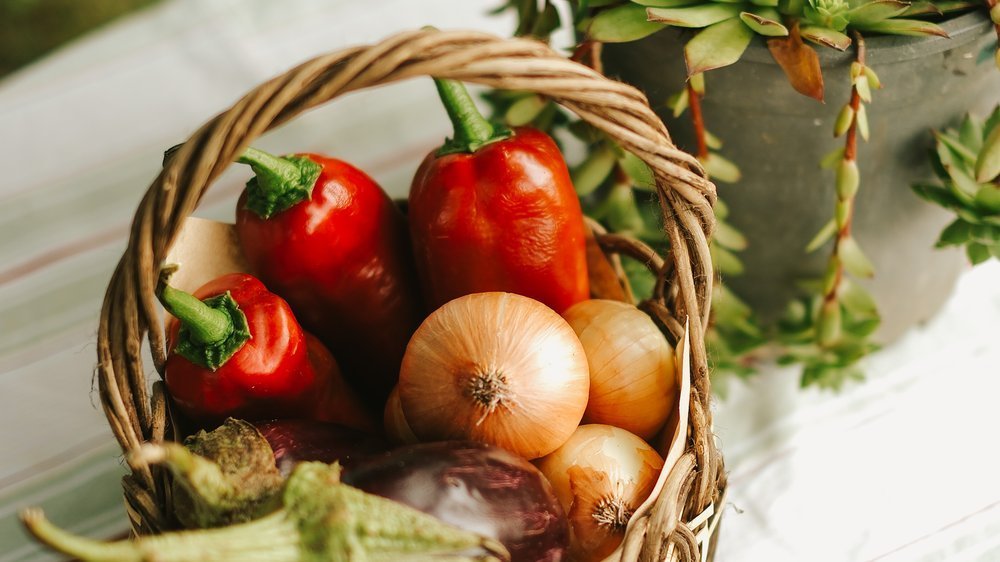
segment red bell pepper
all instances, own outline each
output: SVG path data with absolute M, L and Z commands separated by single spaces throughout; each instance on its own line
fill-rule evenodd
M 435 80 L 455 131 L 455 137 L 424 159 L 413 180 L 409 198 L 409 223 L 418 272 L 428 305 L 437 306 L 465 294 L 489 291 L 508 291 L 537 299 L 559 312 L 590 296 L 586 265 L 585 232 L 581 208 L 562 155 L 554 141 L 543 132 L 528 128 L 497 130 L 482 117 L 465 88 L 455 81 Z
M 253 270 L 270 288 L 287 300 L 304 327 L 317 335 L 332 351 L 350 383 L 359 391 L 372 411 L 380 412 L 397 379 L 404 350 L 422 315 L 403 214 L 373 179 L 346 162 L 314 154 L 277 157 L 250 148 L 239 160 L 252 166 L 256 176 L 249 181 L 238 205 L 236 223 L 240 243 Z
M 320 342 L 302 330 L 286 301 L 267 290 L 259 280 L 247 274 L 235 273 L 222 276 L 204 285 L 193 295 L 173 288 L 163 282 L 158 289 L 158 296 L 166 309 L 177 319 L 169 326 L 170 350 L 164 376 L 168 391 L 181 411 L 197 424 L 217 423 L 229 417 L 253 420 L 294 417 L 336 422 L 356 428 L 371 429 L 372 423 L 342 380 L 336 364 Z

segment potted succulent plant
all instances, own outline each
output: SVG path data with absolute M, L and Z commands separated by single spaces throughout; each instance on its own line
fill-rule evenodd
M 968 255 L 974 263 L 997 253 L 991 237 L 1000 231 L 996 216 L 1000 187 L 988 168 L 1000 155 L 996 114 L 984 123 L 937 135 L 945 145 L 934 152 L 936 168 L 948 179 L 945 186 L 930 187 L 933 130 L 956 124 L 965 112 L 984 112 L 1000 101 L 999 6 L 970 1 L 838 0 L 598 0 L 570 2 L 568 13 L 547 2 L 512 0 L 504 7 L 519 12 L 519 33 L 543 38 L 572 17 L 579 41 L 573 57 L 639 87 L 664 118 L 679 145 L 696 154 L 721 189 L 720 225 L 713 244 L 716 267 L 724 277 L 715 294 L 714 359 L 721 370 L 748 373 L 748 354 L 765 342 L 779 342 L 780 361 L 803 364 L 802 384 L 835 387 L 862 374 L 855 363 L 864 355 L 930 316 L 943 304 L 965 262 L 960 252 L 934 250 L 938 233 L 959 214 L 938 245 L 972 242 Z M 660 243 L 655 220 L 644 204 L 645 171 L 604 138 L 563 117 L 537 96 L 491 96 L 498 113 L 509 122 L 566 128 L 587 144 L 575 171 L 578 190 L 590 214 L 616 228 L 642 233 L 651 244 Z M 917 193 L 952 211 L 925 204 L 910 189 L 916 183 Z

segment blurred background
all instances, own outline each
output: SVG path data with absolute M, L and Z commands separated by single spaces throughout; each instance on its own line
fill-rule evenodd
M 5 76 L 37 59 L 46 55 L 60 46 L 122 16 L 157 3 L 163 0 L 3 0 L 0 4 L 0 77 Z

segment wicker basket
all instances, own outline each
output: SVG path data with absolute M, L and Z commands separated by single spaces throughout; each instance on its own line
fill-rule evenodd
M 110 282 L 103 305 L 98 338 L 98 380 L 101 402 L 114 433 L 126 454 L 143 443 L 172 439 L 166 398 L 158 382 L 149 395 L 143 360 L 143 338 L 147 338 L 156 369 L 162 376 L 166 355 L 161 310 L 154 295 L 158 271 L 186 218 L 193 212 L 210 184 L 256 137 L 305 111 L 348 92 L 420 76 L 432 76 L 477 83 L 496 88 L 536 92 L 553 99 L 609 135 L 648 164 L 654 172 L 666 232 L 672 249 L 670 259 L 663 259 L 645 245 L 627 237 L 599 231 L 594 234 L 607 254 L 625 254 L 644 261 L 658 276 L 654 297 L 640 305 L 663 325 L 675 343 L 681 339 L 686 321 L 689 331 L 692 369 L 689 420 L 684 454 L 658 484 L 656 501 L 633 516 L 623 549 L 613 557 L 617 560 L 703 560 L 711 558 L 725 483 L 722 461 L 711 432 L 709 370 L 704 343 L 713 279 L 708 243 L 714 224 L 714 189 L 696 159 L 674 147 L 664 125 L 650 109 L 644 96 L 634 88 L 605 78 L 594 70 L 565 59 L 540 42 L 521 39 L 502 39 L 482 33 L 423 30 L 396 35 L 373 46 L 350 48 L 310 60 L 254 89 L 228 110 L 205 124 L 176 152 L 147 191 L 135 215 L 129 243 Z M 133 465 L 124 480 L 126 506 L 136 534 L 156 533 L 174 527 L 166 473 L 155 466 Z

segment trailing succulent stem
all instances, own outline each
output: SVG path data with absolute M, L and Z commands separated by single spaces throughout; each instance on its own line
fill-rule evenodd
M 800 362 L 804 364 L 803 385 L 814 384 L 824 387 L 839 388 L 846 380 L 862 378 L 855 362 L 876 348 L 868 339 L 880 322 L 873 298 L 850 277 L 869 278 L 874 275 L 874 268 L 852 235 L 851 227 L 860 180 L 857 162 L 859 135 L 867 141 L 868 125 L 864 103 L 871 102 L 871 90 L 880 86 L 874 71 L 865 64 L 866 53 L 864 39 L 855 31 L 857 59 L 851 66 L 851 98 L 841 111 L 834 125 L 834 136 L 845 136 L 845 145 L 824 159 L 824 164 L 836 168 L 836 199 L 834 219 L 817 234 L 807 249 L 813 251 L 832 238 L 833 246 L 817 296 L 804 303 L 794 303 L 785 319 L 785 343 L 790 347 L 782 360 L 787 363 Z

